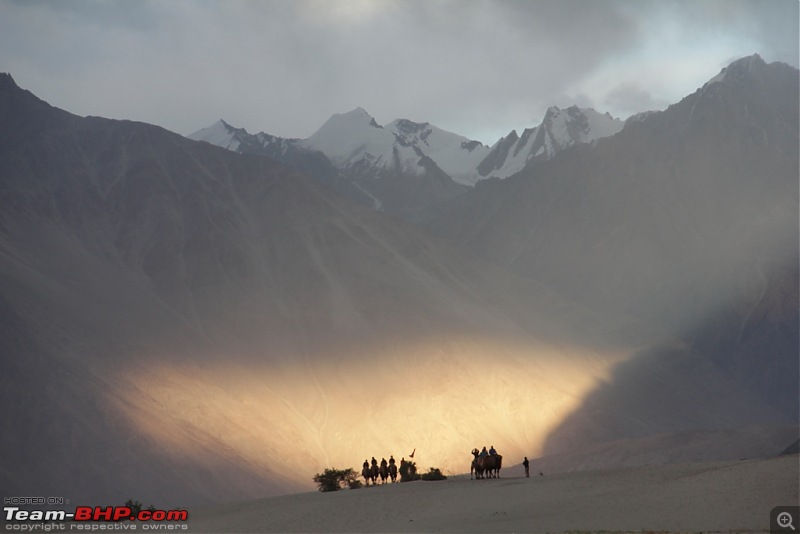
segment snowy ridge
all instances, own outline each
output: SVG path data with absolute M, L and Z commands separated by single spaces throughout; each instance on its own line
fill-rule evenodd
M 481 143 L 453 133 L 443 130 L 428 123 L 417 123 L 404 119 L 395 119 L 386 128 L 393 133 L 398 143 L 417 147 L 426 155 L 436 162 L 438 166 L 456 182 L 467 185 L 473 185 L 476 178 L 476 168 L 488 154 L 490 149 Z
M 363 108 L 357 108 L 347 113 L 334 115 L 316 132 L 301 144 L 305 147 L 323 152 L 339 169 L 354 171 L 360 174 L 398 171 L 405 174 L 422 175 L 427 171 L 421 162 L 424 155 L 428 157 L 456 182 L 473 185 L 476 177 L 475 168 L 490 150 L 485 145 L 425 123 L 418 123 L 405 119 L 396 119 L 384 127 L 379 125 Z
M 237 133 L 236 129 L 227 124 L 225 121 L 220 119 L 220 120 L 208 127 L 199 130 L 186 137 L 194 140 L 203 141 L 233 151 L 238 151 L 241 142 L 237 138 Z
M 211 126 L 197 131 L 186 137 L 190 139 L 207 142 L 235 152 L 252 152 L 256 150 L 266 150 L 274 154 L 285 154 L 290 146 L 297 144 L 296 140 L 278 137 L 262 132 L 255 134 L 250 134 L 243 128 L 235 128 L 223 120 L 219 120 Z
M 539 126 L 525 130 L 520 138 L 515 131 L 500 140 L 492 147 L 490 155 L 482 162 L 478 169 L 481 178 L 495 177 L 505 178 L 520 171 L 532 162 L 550 159 L 559 152 L 577 143 L 590 143 L 600 138 L 614 135 L 622 129 L 624 122 L 614 118 L 608 113 L 602 114 L 593 109 L 573 106 L 564 110 L 554 106 L 548 109 L 542 122 Z
M 206 141 L 233 151 L 250 152 L 255 148 L 266 149 L 270 153 L 284 153 L 291 148 L 322 152 L 341 173 L 354 178 L 378 177 L 396 173 L 413 176 L 425 176 L 431 166 L 426 157 L 456 183 L 469 186 L 489 177 L 505 178 L 520 171 L 533 162 L 550 159 L 561 151 L 577 143 L 590 143 L 600 138 L 614 135 L 622 129 L 624 122 L 591 109 L 573 106 L 562 110 L 557 107 L 549 107 L 541 124 L 524 130 L 520 137 L 515 130 L 499 140 L 491 147 L 424 122 L 420 123 L 398 118 L 383 127 L 365 110 L 359 107 L 349 112 L 331 116 L 315 133 L 305 140 L 285 139 L 262 133 L 251 135 L 222 121 L 192 134 L 188 138 Z
M 514 130 L 491 147 L 426 123 L 419 123 L 404 119 L 396 119 L 384 127 L 379 126 L 365 110 L 358 108 L 348 113 L 334 115 L 314 134 L 304 142 L 304 146 L 324 152 L 339 169 L 355 171 L 362 175 L 368 172 L 379 173 L 392 170 L 419 175 L 425 172 L 420 156 L 426 156 L 457 183 L 472 186 L 479 180 L 491 177 L 504 178 L 520 171 L 532 162 L 549 159 L 559 152 L 577 143 L 590 143 L 600 138 L 616 134 L 622 129 L 624 122 L 591 109 L 584 109 L 574 106 L 563 110 L 557 107 L 549 108 L 540 126 L 525 130 L 520 138 Z

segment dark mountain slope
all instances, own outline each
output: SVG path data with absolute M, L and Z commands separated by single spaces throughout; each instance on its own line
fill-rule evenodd
M 795 227 L 789 223 L 797 208 L 797 70 L 781 65 L 763 66 L 766 71 L 774 74 L 771 89 L 757 91 L 758 99 L 731 83 L 715 82 L 661 113 L 654 113 L 640 120 L 632 119 L 620 134 L 598 141 L 595 149 L 580 146 L 528 173 L 521 173 L 508 181 L 488 183 L 458 201 L 428 226 L 433 232 L 448 237 L 462 247 L 549 284 L 579 301 L 671 321 L 687 316 L 686 297 L 694 294 L 698 280 L 710 286 L 701 293 L 714 293 L 717 286 L 730 284 L 729 271 L 752 262 L 791 259 Z
M 780 63 L 767 64 L 755 55 L 735 62 L 702 88 L 665 111 L 632 118 L 618 135 L 599 140 L 594 147 L 578 147 L 502 182 L 489 182 L 454 202 L 429 228 L 462 248 L 550 286 L 570 299 L 600 311 L 629 314 L 659 325 L 684 341 L 682 353 L 702 366 L 711 363 L 744 392 L 753 393 L 796 421 L 798 412 L 798 98 L 798 70 Z M 562 431 L 570 435 L 601 439 L 597 427 L 618 428 L 629 405 L 658 409 L 633 376 L 622 369 L 607 394 L 587 400 L 585 414 L 579 411 Z M 643 366 L 685 365 L 665 356 L 641 360 Z M 636 423 L 626 430 L 638 436 L 649 425 Z

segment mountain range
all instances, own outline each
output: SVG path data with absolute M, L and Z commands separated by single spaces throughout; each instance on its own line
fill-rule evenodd
M 402 216 L 414 222 L 426 221 L 438 205 L 458 196 L 481 180 L 508 177 L 529 165 L 549 159 L 568 147 L 614 134 L 623 127 L 624 122 L 597 111 L 573 106 L 564 110 L 554 107 L 549 108 L 541 124 L 524 130 L 521 137 L 514 130 L 490 147 L 429 124 L 397 119 L 382 127 L 366 110 L 357 108 L 347 113 L 334 115 L 307 139 L 285 139 L 264 133 L 250 134 L 221 120 L 211 126 L 190 134 L 189 138 L 208 142 L 236 152 L 263 154 L 305 171 L 340 192 L 377 210 Z
M 550 110 L 542 125 L 487 147 L 427 125 L 398 120 L 381 127 L 362 109 L 333 117 L 307 140 L 286 140 L 217 123 L 194 141 L 151 124 L 77 116 L 51 106 L 0 74 L 0 336 L 2 412 L 0 487 L 5 495 L 62 495 L 72 501 L 119 504 L 130 498 L 163 506 L 218 502 L 310 489 L 312 476 L 327 467 L 356 467 L 371 456 L 409 457 L 452 473 L 468 471 L 472 447 L 494 444 L 511 465 L 526 456 L 560 456 L 561 469 L 618 464 L 644 443 L 666 459 L 726 459 L 779 453 L 798 438 L 798 70 L 753 56 L 734 62 L 691 95 L 663 111 L 631 117 L 613 134 L 599 136 L 601 115 L 574 108 Z

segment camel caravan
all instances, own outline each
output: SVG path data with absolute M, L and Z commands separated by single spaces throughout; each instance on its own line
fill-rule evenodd
M 383 457 L 379 466 L 375 457 L 372 457 L 371 462 L 365 460 L 362 466 L 362 475 L 366 482 L 366 486 L 369 486 L 371 480 L 373 485 L 377 485 L 377 480 L 380 476 L 381 483 L 385 484 L 389 478 L 392 483 L 397 482 L 398 468 L 395 459 L 390 455 L 389 462 Z M 401 467 L 408 463 L 403 459 L 401 461 Z
M 502 456 L 497 453 L 492 445 L 488 451 L 484 445 L 480 453 L 476 447 L 472 452 L 474 458 L 471 465 L 471 479 L 495 478 L 499 478 L 499 474 L 502 464 Z
M 386 484 L 389 479 L 392 483 L 396 483 L 399 471 L 402 481 L 416 480 L 416 465 L 410 461 L 401 460 L 399 470 L 394 458 L 390 455 L 389 460 L 382 458 L 379 464 L 374 456 L 370 461 L 364 460 L 361 473 L 366 482 L 366 486 L 377 485 L 380 478 L 381 484 Z M 492 446 L 488 449 L 484 446 L 480 452 L 477 448 L 472 450 L 473 459 L 471 465 L 470 479 L 498 478 L 502 464 L 502 457 Z

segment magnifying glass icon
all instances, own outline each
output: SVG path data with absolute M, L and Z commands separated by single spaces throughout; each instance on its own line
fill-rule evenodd
M 778 525 L 782 528 L 791 528 L 792 532 L 796 530 L 792 522 L 792 515 L 788 512 L 783 512 L 777 515 L 777 521 Z

